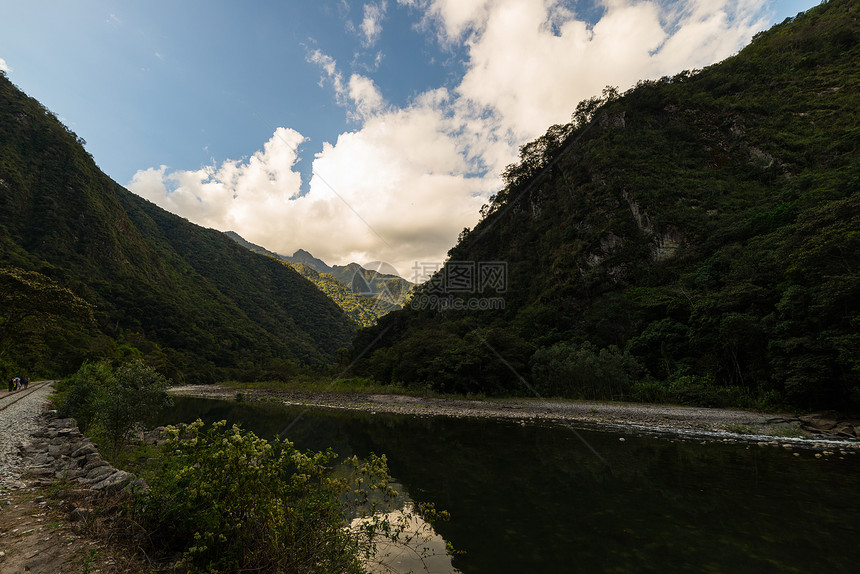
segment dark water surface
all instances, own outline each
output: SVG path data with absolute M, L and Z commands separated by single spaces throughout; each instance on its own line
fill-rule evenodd
M 515 422 L 318 410 L 176 397 L 174 407 L 164 416 L 164 423 L 228 420 L 269 439 L 289 427 L 286 436 L 300 447 L 321 450 L 330 446 L 343 455 L 387 454 L 391 473 L 417 501 L 429 501 L 451 513 L 452 521 L 438 524 L 436 530 L 464 554 L 453 561 L 463 573 L 670 572 L 852 572 L 860 572 L 860 455 L 816 457 L 811 450 L 678 440 L 599 430 L 577 431 L 606 462 L 601 461 L 572 430 L 561 426 L 521 425 Z

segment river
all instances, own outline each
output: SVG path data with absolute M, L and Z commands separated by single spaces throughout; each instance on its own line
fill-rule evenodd
M 528 424 L 506 421 L 307 409 L 274 405 L 176 397 L 174 407 L 164 415 L 164 423 L 189 422 L 199 417 L 208 422 L 226 419 L 269 439 L 282 432 L 300 447 L 321 450 L 330 447 L 343 456 L 386 453 L 391 472 L 414 501 L 432 502 L 451 513 L 452 520 L 436 524 L 436 531 L 458 551 L 452 565 L 462 573 L 653 572 L 855 572 L 860 559 L 860 454 L 834 446 L 831 454 L 800 447 L 780 448 L 747 442 L 724 442 L 545 424 Z

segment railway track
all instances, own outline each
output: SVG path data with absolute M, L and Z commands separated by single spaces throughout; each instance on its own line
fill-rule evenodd
M 13 404 L 46 385 L 49 385 L 56 381 L 39 381 L 41 382 L 31 383 L 27 389 L 9 392 L 10 391 L 0 391 L 2 393 L 2 397 L 0 397 L 0 411 L 4 410 Z

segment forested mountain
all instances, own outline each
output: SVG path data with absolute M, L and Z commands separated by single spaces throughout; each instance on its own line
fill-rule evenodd
M 344 266 L 330 266 L 303 249 L 298 250 L 291 256 L 281 255 L 249 242 L 234 232 L 229 231 L 225 234 L 249 250 L 281 260 L 313 283 L 343 309 L 346 314 L 361 326 L 370 326 L 376 323 L 378 318 L 392 311 L 400 309 L 414 285 L 410 282 L 392 273 L 385 273 L 387 266 L 379 262 L 377 269 L 366 269 L 355 262 Z
M 382 310 L 382 314 L 399 309 L 407 299 L 412 289 L 415 285 L 395 273 L 393 268 L 383 262 L 376 262 L 368 269 L 356 263 L 351 263 L 344 266 L 333 266 L 330 274 L 341 282 L 349 285 L 354 292 L 361 294 L 372 299 L 376 307 Z
M 851 0 L 832 0 L 760 34 L 739 54 L 709 68 L 641 83 L 622 95 L 610 87 L 600 96 L 579 104 L 570 124 L 552 126 L 545 135 L 521 148 L 520 161 L 504 171 L 506 185 L 482 211 L 483 219 L 451 249 L 446 267 L 414 295 L 412 308 L 391 314 L 358 335 L 351 350 L 359 371 L 381 380 L 462 392 L 519 393 L 580 397 L 661 400 L 692 403 L 851 408 L 860 405 L 860 4 Z M 471 290 L 456 289 L 469 269 L 477 270 Z M 506 266 L 482 278 L 493 262 Z
M 299 263 L 305 265 L 318 272 L 331 274 L 334 269 L 323 261 L 315 257 L 310 253 L 302 249 L 298 249 L 292 256 L 287 256 L 279 255 L 279 257 L 285 261 L 292 263 Z
M 366 327 L 375 324 L 381 316 L 392 310 L 376 304 L 374 300 L 357 293 L 330 274 L 320 272 L 302 263 L 283 263 L 289 266 L 316 285 L 318 289 L 330 298 L 352 319 L 359 325 Z
M 38 102 L 25 96 L 0 73 L 0 268 L 3 278 L 21 297 L 4 297 L 0 323 L 0 362 L 43 374 L 62 374 L 75 370 L 84 359 L 141 354 L 175 379 L 201 381 L 230 377 L 275 376 L 291 369 L 296 362 L 314 364 L 333 360 L 336 350 L 349 342 L 356 325 L 313 284 L 279 262 L 247 251 L 220 232 L 201 228 L 167 212 L 122 188 L 100 171 L 78 138 Z M 81 299 L 92 309 L 92 322 L 80 320 L 81 314 L 64 314 L 61 304 L 28 310 L 29 314 L 13 313 L 16 302 L 37 300 L 36 294 L 62 292 L 53 302 Z

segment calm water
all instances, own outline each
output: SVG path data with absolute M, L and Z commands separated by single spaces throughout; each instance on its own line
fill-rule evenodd
M 414 500 L 435 502 L 437 507 L 451 512 L 452 521 L 438 524 L 436 530 L 464 554 L 453 561 L 462 573 L 667 572 L 857 572 L 860 555 L 860 454 L 815 459 L 813 451 L 795 449 L 799 457 L 782 448 L 684 441 L 582 429 L 578 433 L 602 456 L 604 463 L 568 428 L 507 422 L 301 409 L 177 397 L 175 406 L 165 417 L 165 423 L 189 422 L 199 417 L 208 422 L 226 419 L 269 439 L 292 424 L 285 436 L 303 448 L 322 449 L 330 446 L 343 455 L 387 454 L 391 472 Z

